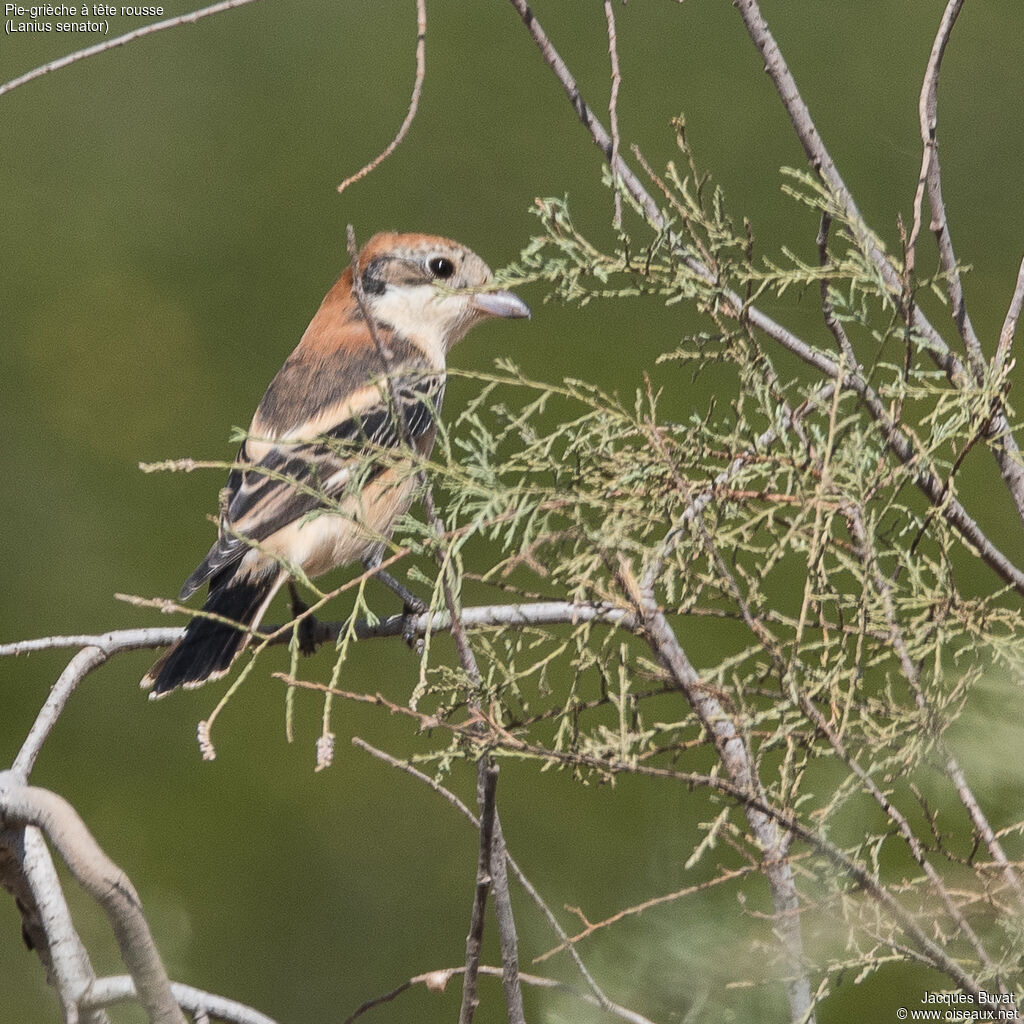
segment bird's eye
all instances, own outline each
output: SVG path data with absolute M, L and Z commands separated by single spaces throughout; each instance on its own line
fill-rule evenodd
M 454 263 L 450 260 L 444 257 L 434 257 L 428 260 L 428 268 L 433 275 L 438 278 L 445 279 L 450 278 L 455 271 Z

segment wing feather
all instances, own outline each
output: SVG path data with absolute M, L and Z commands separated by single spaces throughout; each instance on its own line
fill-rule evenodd
M 336 423 L 313 439 L 294 442 L 257 439 L 255 445 L 246 440 L 221 495 L 221 511 L 217 541 L 181 589 L 182 600 L 195 592 L 209 577 L 236 564 L 253 545 L 261 543 L 282 528 L 341 497 L 350 486 L 363 486 L 387 468 L 390 458 L 374 458 L 375 453 L 399 450 L 405 443 L 415 446 L 423 455 L 429 450 L 445 387 L 445 375 L 436 371 L 395 379 L 395 388 L 401 415 L 395 415 L 387 388 L 379 387 L 379 402 Z M 250 457 L 253 447 L 261 453 L 258 462 Z

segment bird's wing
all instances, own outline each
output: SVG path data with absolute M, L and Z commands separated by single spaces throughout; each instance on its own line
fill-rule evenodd
M 258 544 L 282 528 L 338 498 L 349 488 L 361 488 L 386 469 L 391 461 L 386 454 L 411 445 L 423 452 L 432 440 L 435 421 L 443 399 L 445 380 L 443 372 L 420 372 L 393 378 L 399 411 L 397 415 L 385 380 L 372 385 L 375 398 L 362 401 L 358 411 L 347 410 L 337 423 L 323 422 L 333 402 L 311 410 L 306 420 L 322 426 L 314 440 L 267 440 L 252 436 L 244 442 L 222 495 L 218 540 L 181 589 L 182 600 L 196 591 L 207 579 L 238 562 L 253 544 Z M 259 412 L 253 426 L 261 423 Z

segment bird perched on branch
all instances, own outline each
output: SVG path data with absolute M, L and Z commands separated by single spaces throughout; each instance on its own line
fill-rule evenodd
M 396 521 L 409 507 L 416 491 L 415 457 L 430 453 L 445 386 L 447 352 L 476 324 L 489 317 L 522 318 L 531 315 L 528 306 L 511 291 L 483 291 L 493 281 L 490 269 L 476 254 L 452 240 L 420 234 L 380 233 L 371 239 L 327 294 L 299 343 L 265 392 L 221 496 L 218 540 L 181 588 L 182 601 L 209 582 L 204 614 L 192 619 L 183 636 L 151 669 L 141 683 L 156 697 L 180 685 L 196 686 L 225 674 L 258 625 L 275 594 L 295 567 L 309 578 L 358 561 L 376 566 Z

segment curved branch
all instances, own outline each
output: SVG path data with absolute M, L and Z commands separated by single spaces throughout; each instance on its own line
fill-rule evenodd
M 985 373 L 985 362 L 980 343 L 966 310 L 962 283 L 951 237 L 943 198 L 937 134 L 938 83 L 942 59 L 952 31 L 965 0 L 949 0 L 932 47 L 921 91 L 918 110 L 923 148 L 922 167 L 914 204 L 914 223 L 908 245 L 908 272 L 913 270 L 914 245 L 921 226 L 921 203 L 923 190 L 927 188 L 931 212 L 931 228 L 937 239 L 940 263 L 944 273 L 954 321 L 963 342 L 975 379 L 981 383 Z
M 54 728 L 70 697 L 84 677 L 107 660 L 108 654 L 97 646 L 86 646 L 73 657 L 52 688 L 11 768 L 18 776 L 28 779 L 42 746 Z
M 274 1019 L 242 1003 L 180 983 L 171 982 L 171 992 L 180 1006 L 198 1018 L 203 1015 L 231 1024 L 278 1024 Z M 130 975 L 119 975 L 96 979 L 81 1004 L 83 1008 L 99 1008 L 137 1000 L 137 993 L 134 981 Z
M 63 798 L 48 790 L 26 785 L 11 771 L 0 773 L 0 827 L 33 827 L 41 830 L 55 847 L 79 883 L 102 907 L 110 920 L 124 962 L 135 981 L 141 1002 L 153 1024 L 186 1024 L 184 1016 L 171 992 L 168 978 L 149 929 L 139 897 L 127 876 L 103 851 L 73 807 Z
M 58 678 L 13 763 L 12 769 L 18 777 L 27 779 L 43 746 L 56 724 L 68 701 L 86 675 L 106 662 L 111 655 L 120 651 L 168 645 L 179 639 L 183 632 L 182 628 L 148 629 L 116 631 L 98 636 L 51 637 L 0 646 L 0 656 L 65 647 L 81 647 Z
M 81 1000 L 95 982 L 95 974 L 87 951 L 75 928 L 50 852 L 38 828 L 0 828 L 0 885 L 14 896 L 22 921 L 22 932 L 27 946 L 37 954 L 60 1003 L 65 1022 L 78 1020 L 80 1024 L 111 1024 L 108 1015 L 101 1009 L 82 1009 Z
M 347 178 L 337 186 L 338 193 L 345 191 L 348 187 L 366 176 L 390 156 L 405 137 L 417 113 L 425 76 L 425 52 L 426 18 L 425 0 L 417 0 L 417 25 L 416 72 L 413 89 L 406 116 L 393 139 L 383 151 L 357 172 Z

